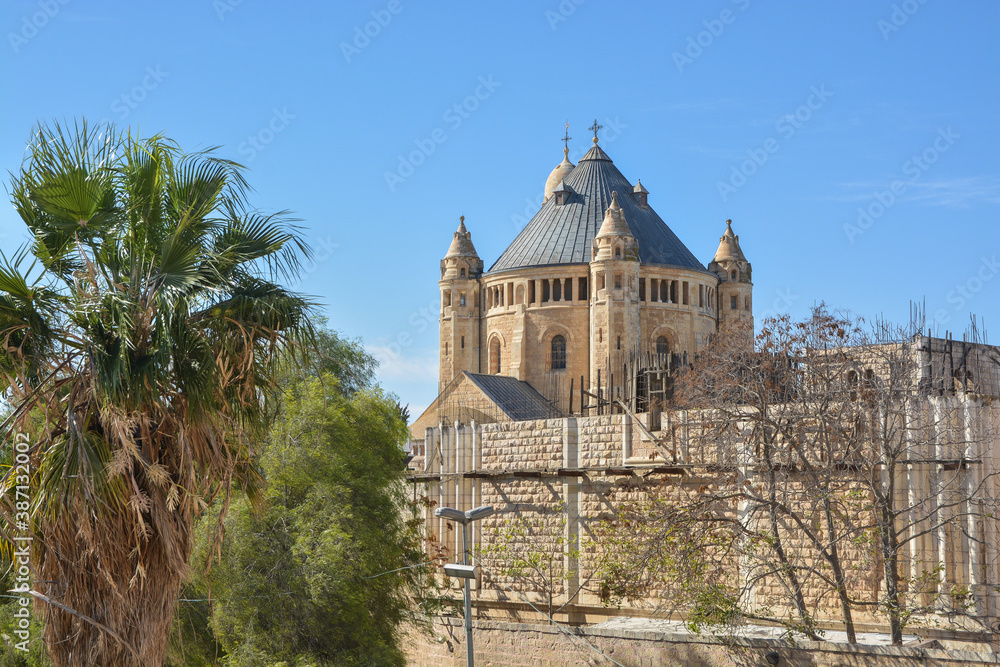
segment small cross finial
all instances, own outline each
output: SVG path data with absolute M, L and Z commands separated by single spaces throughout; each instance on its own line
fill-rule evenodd
M 596 118 L 595 119 L 593 125 L 587 129 L 594 133 L 593 143 L 596 144 L 598 143 L 598 131 L 604 127 L 599 124 Z
M 572 139 L 568 134 L 569 123 L 567 122 L 565 126 L 565 133 L 563 138 L 564 144 L 564 152 L 568 153 L 568 141 Z
M 466 216 L 462 215 L 460 217 L 460 222 L 463 223 L 464 223 L 465 217 Z

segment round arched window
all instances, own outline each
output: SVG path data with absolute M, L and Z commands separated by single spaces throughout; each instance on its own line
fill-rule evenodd
M 561 370 L 566 368 L 566 340 L 564 336 L 557 335 L 552 338 L 551 345 L 551 370 Z
M 668 355 L 670 352 L 669 343 L 668 339 L 664 336 L 659 336 L 656 341 L 656 353 L 659 355 Z

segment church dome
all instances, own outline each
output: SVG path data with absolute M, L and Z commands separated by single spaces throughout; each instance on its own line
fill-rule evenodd
M 548 177 L 545 184 L 544 199 L 548 200 L 556 188 L 562 181 L 566 179 L 576 166 L 570 162 L 568 158 L 568 148 L 564 148 L 564 158 L 562 162 L 555 167 Z
M 596 143 L 564 179 L 568 195 L 562 200 L 555 196 L 547 198 L 540 209 L 490 268 L 490 274 L 531 267 L 590 263 L 593 242 L 600 229 L 607 209 L 611 206 L 615 190 L 620 195 L 617 201 L 627 226 L 638 245 L 638 254 L 641 264 L 682 268 L 705 272 L 705 268 L 653 209 L 640 199 L 645 188 L 638 189 L 620 172 L 606 153 Z M 555 180 L 553 189 L 557 188 L 562 180 Z

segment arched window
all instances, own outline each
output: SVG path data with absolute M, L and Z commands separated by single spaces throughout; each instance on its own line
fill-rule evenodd
M 465 278 L 466 276 L 466 270 L 465 268 L 461 268 L 460 271 L 460 277 Z
M 494 337 L 490 344 L 490 350 L 489 366 L 491 374 L 499 374 L 501 369 L 501 344 L 499 338 Z
M 551 370 L 561 370 L 566 369 L 566 340 L 564 336 L 557 335 L 552 338 L 551 345 Z
M 620 247 L 616 247 L 615 250 L 615 256 L 616 258 L 620 258 L 621 256 L 621 249 Z
M 669 340 L 664 336 L 659 336 L 656 340 L 656 355 L 667 355 L 670 353 Z
M 735 269 L 731 271 L 731 279 L 733 280 L 737 280 L 737 272 Z

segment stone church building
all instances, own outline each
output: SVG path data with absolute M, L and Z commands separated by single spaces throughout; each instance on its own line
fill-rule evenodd
M 469 376 L 496 375 L 525 383 L 544 400 L 538 400 L 526 387 L 507 383 L 526 401 L 542 411 L 529 417 L 577 413 L 597 399 L 627 398 L 629 370 L 639 366 L 687 364 L 723 322 L 736 318 L 752 318 L 752 273 L 729 220 L 715 254 L 706 267 L 657 214 L 644 184 L 626 178 L 599 144 L 596 130 L 592 148 L 574 166 L 564 146 L 564 160 L 553 169 L 545 183 L 544 204 L 521 232 L 486 272 L 463 217 L 441 264 L 439 397 L 414 425 L 414 432 L 437 424 L 445 406 L 468 393 Z
M 730 221 L 726 221 L 715 255 L 704 265 L 654 210 L 655 199 L 640 180 L 630 181 L 600 146 L 595 132 L 592 148 L 575 165 L 565 156 L 546 179 L 544 204 L 487 271 L 463 218 L 441 263 L 439 396 L 411 426 L 409 493 L 422 516 L 427 552 L 443 562 L 462 558 L 461 527 L 433 514 L 437 506 L 468 510 L 483 504 L 494 506 L 498 513 L 472 525 L 472 553 L 503 552 L 512 526 L 524 527 L 523 547 L 547 555 L 559 574 L 540 587 L 493 573 L 470 580 L 477 619 L 539 619 L 547 603 L 561 622 L 584 626 L 618 615 L 646 615 L 656 610 L 644 599 L 620 609 L 608 605 L 594 579 L 600 563 L 600 525 L 621 500 L 642 500 L 650 487 L 680 497 L 725 473 L 747 475 L 747 484 L 760 482 L 764 474 L 737 429 L 718 438 L 709 411 L 660 410 L 656 397 L 666 398 L 673 371 L 688 367 L 713 336 L 732 320 L 753 320 L 752 271 Z M 954 518 L 912 523 L 921 533 L 907 544 L 907 576 L 918 578 L 931 571 L 936 579 L 928 585 L 963 611 L 959 619 L 948 607 L 930 615 L 922 635 L 988 650 L 1000 625 L 1000 523 L 979 521 L 970 509 L 977 503 L 1000 503 L 1000 347 L 926 336 L 922 332 L 896 343 L 911 359 L 922 402 L 906 414 L 906 425 L 925 442 L 894 490 L 903 505 L 935 485 L 981 489 L 961 503 L 937 501 L 932 515 Z M 877 601 L 882 585 L 872 555 L 855 545 L 848 562 L 867 573 L 851 586 L 856 595 Z M 808 599 L 811 613 L 829 629 L 837 628 L 837 600 L 817 586 Z M 780 610 L 787 601 L 778 585 L 768 579 L 751 591 L 750 603 Z M 859 629 L 884 631 L 880 618 L 859 614 Z

